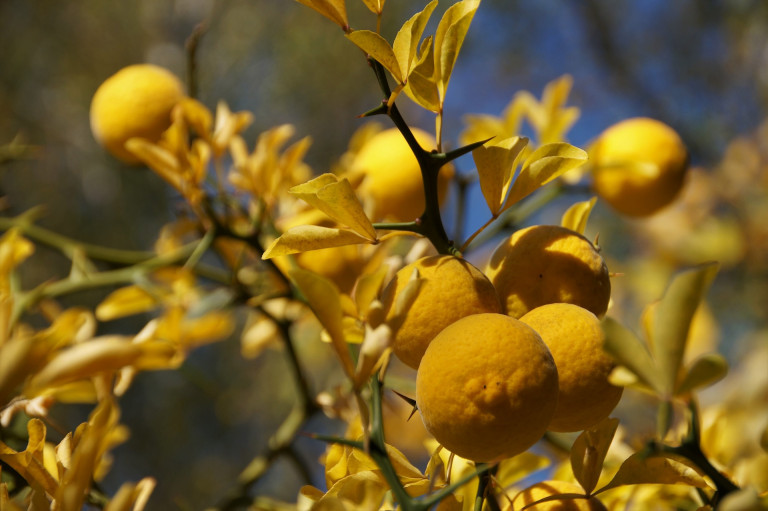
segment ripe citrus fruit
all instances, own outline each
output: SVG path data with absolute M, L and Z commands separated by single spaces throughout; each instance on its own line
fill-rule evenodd
M 520 321 L 502 314 L 484 313 L 464 317 L 441 331 L 428 346 L 417 372 L 416 387 L 416 402 L 426 428 L 446 449 L 462 457 L 478 462 L 492 462 L 516 455 L 526 450 L 542 437 L 553 415 L 557 401 L 558 385 L 557 370 L 550 352 L 534 330 Z
M 512 501 L 512 511 L 518 511 L 531 504 L 549 496 L 567 494 L 577 494 L 584 495 L 584 491 L 578 484 L 562 481 L 552 480 L 537 483 L 520 492 Z M 525 508 L 532 511 L 607 511 L 606 507 L 595 497 L 581 498 L 558 499 L 545 502 Z
M 608 270 L 602 257 L 590 241 L 576 232 L 563 227 L 552 225 L 537 225 L 517 231 L 499 245 L 493 253 L 486 269 L 486 274 L 494 285 L 507 314 L 517 318 L 540 305 L 562 302 L 573 303 L 587 309 L 600 317 L 606 312 L 610 297 L 611 286 Z
M 388 220 L 393 221 L 411 221 L 419 217 L 425 210 L 424 190 L 421 172 L 418 162 L 403 136 L 397 128 L 390 128 L 376 134 L 366 141 L 353 160 L 351 168 L 353 172 L 363 173 L 364 178 L 358 190 L 362 197 L 370 199 L 373 209 L 371 216 L 374 221 Z M 446 195 L 448 183 L 453 173 L 453 166 L 447 165 L 440 170 L 438 182 L 438 198 L 442 201 Z M 430 150 L 436 148 L 436 140 L 432 135 L 418 128 L 411 128 L 412 132 L 423 149 Z
M 393 330 L 392 350 L 400 360 L 414 369 L 418 368 L 421 359 L 430 342 L 443 329 L 460 318 L 473 314 L 488 312 L 501 313 L 501 305 L 495 290 L 489 280 L 475 267 L 463 259 L 447 255 L 437 255 L 422 258 L 402 268 L 384 289 L 381 300 L 387 313 L 387 320 Z M 414 270 L 418 270 L 418 275 L 422 279 L 416 296 L 404 317 L 396 317 L 397 309 L 397 299 L 412 277 Z
M 594 188 L 597 194 L 617 211 L 630 216 L 648 216 L 670 203 L 676 197 L 683 186 L 689 162 L 688 152 L 680 137 L 672 128 L 661 122 L 650 118 L 632 118 L 615 124 L 604 131 L 590 149 L 590 160 L 593 166 Z
M 154 142 L 158 140 L 163 132 L 171 125 L 171 112 L 175 105 L 185 96 L 184 87 L 177 77 L 164 68 L 148 64 L 138 64 L 123 68 L 100 85 L 93 97 L 90 110 L 90 123 L 95 139 L 114 156 L 127 163 L 137 163 L 138 159 L 124 148 L 125 142 L 134 137 L 141 137 Z
M 526 314 L 519 319 L 534 329 L 549 348 L 558 370 L 559 380 L 559 396 L 556 410 L 548 429 L 557 432 L 571 432 L 584 430 L 608 417 L 621 398 L 623 387 L 614 386 L 607 380 L 615 365 L 614 360 L 603 350 L 604 334 L 598 319 L 593 313 L 575 305 L 563 303 L 542 305 Z

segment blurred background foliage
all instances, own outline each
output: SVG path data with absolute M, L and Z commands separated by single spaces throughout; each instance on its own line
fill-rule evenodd
M 569 134 L 570 142 L 583 147 L 606 126 L 633 115 L 655 117 L 677 128 L 690 148 L 695 171 L 682 200 L 652 220 L 631 221 L 619 218 L 599 204 L 587 233 L 597 235 L 613 270 L 626 276 L 614 279 L 616 309 L 636 321 L 638 308 L 659 296 L 672 269 L 711 258 L 725 263 L 710 297 L 708 335 L 723 338 L 723 349 L 734 361 L 745 354 L 739 342 L 746 335 L 764 340 L 768 282 L 766 210 L 768 129 L 762 125 L 768 100 L 768 3 L 762 0 L 484 0 L 470 31 L 448 92 L 445 140 L 455 146 L 464 113 L 500 114 L 516 91 L 528 90 L 538 97 L 546 83 L 566 73 L 575 78 L 570 103 L 581 108 L 581 117 Z M 174 216 L 174 195 L 150 171 L 123 166 L 104 152 L 91 137 L 88 116 L 91 95 L 103 80 L 126 65 L 143 62 L 159 63 L 184 78 L 187 70 L 185 41 L 201 22 L 205 28 L 197 53 L 198 98 L 212 109 L 222 99 L 234 110 L 252 110 L 256 120 L 245 136 L 252 143 L 263 129 L 287 122 L 297 126 L 297 136 L 310 135 L 314 141 L 307 158 L 317 173 L 326 172 L 346 148 L 350 136 L 363 122 L 355 117 L 379 102 L 377 85 L 361 54 L 334 25 L 296 2 L 284 0 L 162 0 L 106 1 L 3 0 L 0 9 L 0 145 L 16 140 L 35 147 L 24 158 L 0 165 L 0 186 L 5 216 L 17 215 L 38 204 L 46 207 L 38 224 L 85 241 L 126 249 L 150 249 L 160 227 Z M 151 509 L 200 509 L 222 497 L 290 408 L 293 392 L 282 354 L 270 351 L 255 361 L 242 359 L 237 339 L 198 350 L 179 372 L 144 374 L 121 403 L 133 439 L 116 451 L 116 465 L 104 485 L 109 493 L 122 481 L 152 475 L 160 480 L 151 502 Z M 299 438 L 294 461 L 282 459 L 254 491 L 293 501 L 305 475 L 322 487 L 317 474 L 302 474 L 302 463 L 314 466 L 324 446 Z M 311 361 L 313 389 L 328 389 L 335 379 L 330 352 L 307 334 L 301 357 Z M 23 275 L 26 286 L 69 271 L 67 262 L 41 247 Z M 422 4 L 404 0 L 387 0 L 382 33 L 389 38 Z M 488 214 L 477 190 L 471 190 L 465 233 L 483 222 Z M 353 28 L 374 28 L 375 21 L 358 0 L 348 0 Z M 401 100 L 406 120 L 431 130 L 432 117 Z M 568 205 L 580 197 L 571 197 L 550 207 L 537 221 L 555 223 Z M 103 327 L 128 332 L 142 324 L 121 320 Z M 94 304 L 105 293 L 90 293 L 65 300 Z M 63 409 L 53 416 L 67 425 L 76 423 L 71 410 Z M 465 159 L 461 171 L 472 171 L 471 160 Z M 334 426 L 311 423 L 310 431 Z M 438 14 L 451 4 L 441 1 Z

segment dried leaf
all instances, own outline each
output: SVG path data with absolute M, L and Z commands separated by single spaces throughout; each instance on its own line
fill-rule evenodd
M 691 321 L 700 302 L 714 278 L 720 266 L 716 263 L 708 263 L 679 273 L 671 282 L 660 302 L 656 304 L 649 319 L 650 334 L 653 340 L 653 344 L 660 371 L 660 386 L 666 396 L 670 396 L 674 393 L 681 375 L 682 363 Z
M 498 215 L 512 180 L 518 159 L 528 142 L 526 137 L 512 137 L 496 142 L 492 141 L 471 151 L 478 171 L 481 190 L 488 206 L 493 215 Z
M 300 269 L 295 269 L 289 272 L 290 277 L 304 296 L 316 316 L 331 338 L 335 350 L 348 377 L 354 378 L 354 367 L 347 343 L 344 338 L 343 331 L 341 298 L 339 290 L 331 281 L 312 272 Z
M 593 197 L 589 200 L 575 203 L 564 213 L 561 219 L 561 225 L 564 227 L 583 235 L 585 231 L 587 222 L 590 214 L 598 198 Z
M 587 494 L 590 494 L 595 487 L 601 474 L 604 460 L 619 424 L 619 419 L 607 418 L 596 425 L 582 432 L 575 441 L 572 447 L 570 456 L 572 469 L 575 477 Z
M 396 81 L 401 84 L 404 82 L 401 66 L 398 62 L 393 49 L 387 40 L 380 35 L 370 30 L 356 30 L 346 34 L 345 36 L 372 58 L 381 64 L 384 68 L 388 70 Z
M 369 240 L 351 231 L 340 229 L 309 225 L 291 228 L 273 242 L 264 252 L 261 259 L 268 259 L 285 255 L 347 245 L 369 243 Z
M 602 327 L 605 334 L 604 348 L 617 362 L 635 374 L 641 383 L 659 392 L 658 381 L 658 371 L 652 358 L 645 346 L 634 334 L 612 318 L 607 317 L 602 320 Z
M 581 149 L 566 143 L 553 143 L 539 147 L 526 159 L 518 176 L 513 185 L 503 209 L 508 208 L 539 188 L 568 171 L 581 166 L 587 159 L 587 153 Z

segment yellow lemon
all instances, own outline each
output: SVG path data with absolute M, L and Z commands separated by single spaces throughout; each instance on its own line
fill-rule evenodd
M 97 141 L 114 156 L 127 163 L 137 163 L 138 159 L 124 148 L 125 142 L 134 137 L 141 137 L 154 142 L 158 140 L 163 132 L 171 125 L 171 112 L 176 104 L 185 96 L 184 87 L 178 78 L 166 69 L 151 64 L 138 64 L 123 68 L 100 85 L 93 97 L 90 109 L 90 117 L 91 129 Z
M 460 318 L 470 315 L 487 312 L 501 313 L 501 304 L 493 286 L 480 270 L 461 258 L 447 255 L 427 256 L 402 268 L 382 292 L 382 302 L 387 313 L 387 320 L 393 330 L 392 344 L 395 355 L 403 362 L 414 369 L 418 367 L 421 359 L 430 342 L 440 331 Z M 420 282 L 417 295 L 403 317 L 397 317 L 397 300 L 414 274 L 414 270 L 418 271 Z
M 371 217 L 375 221 L 412 221 L 422 215 L 425 208 L 424 189 L 421 172 L 418 162 L 404 138 L 397 128 L 391 128 L 377 133 L 365 142 L 352 162 L 352 171 L 363 174 L 364 178 L 358 190 L 362 197 L 369 200 L 372 205 Z M 443 167 L 440 171 L 438 183 L 438 194 L 441 201 L 445 198 L 449 181 L 453 173 L 453 168 L 450 164 Z M 422 148 L 429 150 L 436 149 L 436 140 L 432 135 L 418 128 L 412 128 L 412 132 Z
M 486 313 L 464 317 L 441 331 L 432 341 L 426 351 L 417 372 L 416 387 L 416 402 L 426 428 L 446 449 L 462 457 L 478 462 L 494 462 L 523 452 L 541 438 L 550 422 L 557 402 L 558 382 L 557 370 L 549 350 L 535 331 L 520 321 L 502 314 Z
M 548 501 L 528 507 L 525 507 L 544 498 L 555 495 L 572 494 L 584 495 L 584 491 L 578 484 L 562 481 L 552 480 L 537 483 L 520 492 L 512 501 L 512 511 L 519 511 L 523 509 L 534 511 L 607 511 L 607 509 L 596 497 L 559 499 Z
M 607 380 L 615 365 L 614 360 L 603 350 L 604 334 L 598 319 L 593 313 L 575 305 L 563 303 L 542 305 L 519 318 L 534 329 L 541 337 L 550 350 L 558 370 L 559 380 L 559 396 L 556 411 L 548 429 L 558 432 L 571 432 L 584 430 L 608 417 L 621 398 L 623 387 L 614 386 Z
M 495 287 L 508 315 L 518 318 L 530 310 L 545 304 L 562 302 L 575 304 L 585 308 L 600 316 L 606 312 L 610 298 L 611 286 L 608 270 L 602 257 L 591 242 L 577 232 L 556 225 L 537 225 L 517 231 L 499 245 L 493 253 L 486 270 L 486 274 Z
M 296 259 L 299 266 L 332 280 L 342 292 L 350 294 L 358 277 L 365 267 L 366 261 L 358 245 L 347 245 L 349 246 L 334 247 L 296 254 Z
M 688 152 L 679 135 L 668 125 L 650 118 L 631 118 L 615 124 L 604 131 L 590 149 L 590 160 L 593 166 L 594 188 L 597 194 L 617 211 L 628 216 L 648 216 L 672 202 L 682 189 L 689 164 Z

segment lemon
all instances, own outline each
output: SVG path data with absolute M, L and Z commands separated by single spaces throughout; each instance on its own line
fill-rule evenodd
M 365 267 L 366 261 L 362 254 L 358 245 L 349 245 L 345 246 L 326 248 L 297 254 L 296 259 L 299 266 L 329 279 L 335 283 L 342 292 L 350 294 L 359 276 Z
M 138 159 L 125 149 L 124 144 L 129 138 L 140 137 L 155 142 L 171 124 L 171 112 L 176 104 L 185 96 L 184 87 L 178 78 L 166 69 L 151 64 L 138 64 L 125 67 L 110 77 L 100 85 L 93 97 L 90 109 L 90 117 L 91 129 L 97 141 L 114 156 L 127 163 L 137 163 Z
M 422 258 L 402 268 L 388 284 L 382 294 L 382 302 L 387 313 L 387 320 L 393 330 L 392 344 L 395 355 L 403 362 L 414 369 L 418 367 L 421 359 L 430 342 L 441 330 L 462 317 L 483 312 L 501 313 L 501 305 L 495 290 L 490 282 L 481 271 L 468 262 L 460 258 L 447 255 L 437 255 Z M 397 318 L 397 299 L 412 277 L 414 270 L 418 271 L 420 282 L 418 293 L 408 309 L 404 318 Z
M 545 304 L 562 302 L 575 304 L 585 308 L 600 316 L 606 312 L 610 298 L 611 286 L 608 270 L 602 257 L 591 242 L 578 233 L 563 227 L 552 225 L 536 225 L 517 231 L 500 243 L 493 253 L 485 272 L 495 287 L 507 314 L 518 318 L 530 310 Z
M 593 166 L 594 188 L 598 195 L 618 212 L 630 216 L 648 216 L 672 202 L 682 189 L 689 164 L 688 152 L 679 135 L 668 125 L 650 118 L 631 118 L 618 123 L 605 130 L 589 150 L 590 160 Z
M 377 133 L 367 140 L 355 156 L 351 165 L 352 171 L 363 174 L 364 178 L 358 190 L 361 196 L 372 204 L 371 218 L 375 221 L 413 221 L 424 213 L 425 208 L 424 189 L 421 172 L 418 162 L 402 134 L 394 127 Z M 447 165 L 440 170 L 438 182 L 438 193 L 440 202 L 445 198 L 449 181 L 453 173 L 453 166 Z M 428 150 L 436 149 L 436 140 L 432 135 L 418 128 L 410 128 L 421 148 Z
M 604 334 L 598 319 L 593 313 L 576 305 L 561 303 L 542 305 L 526 314 L 520 320 L 534 329 L 541 337 L 550 350 L 558 370 L 559 380 L 559 396 L 556 410 L 548 430 L 559 432 L 571 432 L 584 430 L 607 418 L 621 398 L 623 387 L 614 386 L 607 380 L 615 365 L 614 360 L 603 350 Z
M 537 483 L 520 492 L 512 501 L 512 511 L 520 511 L 524 508 L 533 511 L 607 511 L 607 509 L 596 497 L 584 498 L 558 499 L 545 502 L 528 507 L 525 507 L 544 498 L 555 495 L 570 494 L 577 494 L 584 495 L 584 491 L 578 484 L 562 481 L 552 480 Z
M 498 313 L 484 313 L 464 317 L 441 331 L 428 346 L 417 372 L 416 387 L 416 402 L 426 428 L 446 449 L 462 457 L 478 462 L 494 462 L 523 452 L 541 438 L 550 422 L 557 403 L 558 383 L 557 370 L 551 354 L 537 333 L 519 320 Z

